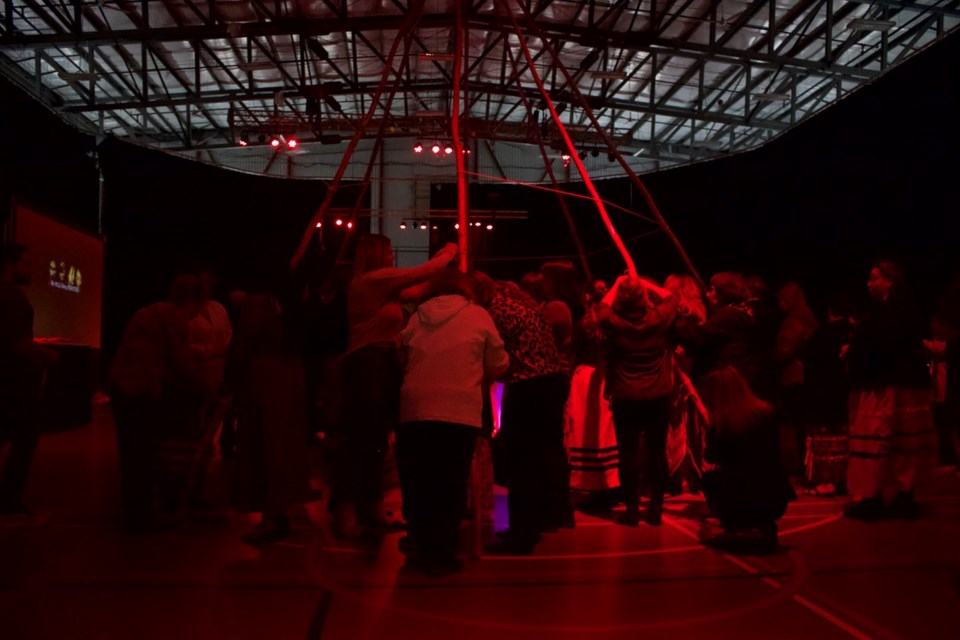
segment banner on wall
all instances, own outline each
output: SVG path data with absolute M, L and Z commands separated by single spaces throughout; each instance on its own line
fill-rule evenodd
M 29 248 L 33 266 L 32 283 L 24 289 L 34 308 L 34 334 L 38 340 L 67 344 L 85 345 L 96 349 L 100 347 L 103 279 L 103 241 L 97 237 L 84 233 L 44 215 L 21 203 L 16 203 L 14 210 L 14 240 Z

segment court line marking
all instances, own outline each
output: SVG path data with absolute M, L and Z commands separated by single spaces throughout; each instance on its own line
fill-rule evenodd
M 866 634 L 840 618 L 812 602 L 798 593 L 791 594 L 791 599 L 833 625 L 859 640 L 872 640 L 872 636 Z M 739 558 L 722 552 L 717 552 L 722 557 L 753 575 L 759 575 L 761 571 Z M 665 518 L 664 523 L 687 536 L 696 539 L 697 535 L 678 524 L 671 518 Z M 765 576 L 762 581 L 777 590 L 781 590 L 783 586 L 780 582 Z M 809 525 L 792 531 L 793 532 L 813 528 Z M 813 524 L 819 527 L 819 522 Z M 830 521 L 838 519 L 839 515 L 835 518 Z

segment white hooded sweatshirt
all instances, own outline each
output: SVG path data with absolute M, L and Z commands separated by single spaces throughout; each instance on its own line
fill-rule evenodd
M 405 372 L 401 393 L 400 422 L 439 421 L 477 427 L 482 426 L 482 385 L 484 378 L 493 379 L 504 372 L 510 363 L 503 342 L 488 312 L 458 294 L 433 297 L 422 304 L 400 335 L 405 359 Z

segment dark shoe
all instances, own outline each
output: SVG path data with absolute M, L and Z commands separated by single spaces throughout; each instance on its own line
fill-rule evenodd
M 279 541 L 284 539 L 290 534 L 289 521 L 285 518 L 280 519 L 275 519 L 263 520 L 259 523 L 249 532 L 243 536 L 242 541 L 247 544 L 254 546 L 259 546 Z
M 884 515 L 884 506 L 881 498 L 867 498 L 862 500 L 852 502 L 847 504 L 844 508 L 843 513 L 845 517 L 860 520 L 866 522 L 872 522 L 881 519 Z
M 426 561 L 425 566 L 425 571 L 428 576 L 435 578 L 440 578 L 463 572 L 464 568 L 463 562 L 456 558 L 431 558 Z
M 888 515 L 895 518 L 911 520 L 916 519 L 920 516 L 918 503 L 915 500 L 912 493 L 906 492 L 900 492 L 896 496 L 887 507 Z
M 652 506 L 647 509 L 646 516 L 646 521 L 648 525 L 655 526 L 661 526 L 662 522 L 662 507 L 656 507 Z
M 638 508 L 628 508 L 625 512 L 619 515 L 616 522 L 622 525 L 632 527 L 638 527 L 640 520 L 640 513 Z

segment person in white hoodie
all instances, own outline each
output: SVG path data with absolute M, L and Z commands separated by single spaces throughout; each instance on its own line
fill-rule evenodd
M 420 562 L 427 573 L 437 577 L 462 571 L 462 564 L 456 557 L 461 519 L 465 509 L 470 466 L 481 425 L 483 383 L 504 373 L 510 363 L 503 342 L 488 312 L 469 300 L 465 276 L 451 268 L 434 275 L 429 282 L 428 297 L 418 308 L 401 334 L 402 352 L 404 356 L 404 380 L 401 390 L 400 425 L 397 431 L 395 450 L 408 526 L 407 550 L 415 563 Z

